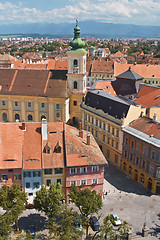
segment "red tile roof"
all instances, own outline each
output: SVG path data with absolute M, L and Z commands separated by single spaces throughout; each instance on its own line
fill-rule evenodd
M 25 123 L 26 129 L 26 131 L 24 131 L 24 135 L 23 152 L 23 169 L 41 169 L 41 131 L 40 132 L 41 127 L 41 123 L 36 123 L 32 122 L 34 123 Z
M 22 168 L 22 153 L 23 145 L 24 133 L 20 128 L 21 124 L 19 123 L 0 123 L 0 169 L 18 168 Z
M 117 76 L 126 71 L 130 68 L 128 67 L 131 66 L 131 69 L 138 74 L 144 78 L 149 78 L 153 79 L 160 78 L 160 65 L 137 64 L 136 65 L 132 64 L 123 64 L 115 62 L 114 65 L 114 75 Z
M 66 139 L 65 137 L 66 145 L 66 151 L 67 165 L 68 167 L 75 166 L 95 165 L 106 164 L 107 162 L 99 147 L 91 133 L 90 139 L 90 143 L 92 144 L 88 145 L 86 143 L 87 135 L 87 131 L 84 131 L 83 129 L 83 138 L 80 138 L 79 136 L 79 132 L 77 129 L 70 126 L 66 125 L 66 129 L 65 133 Z
M 149 108 L 153 106 L 157 106 L 159 105 L 160 107 L 160 88 L 152 86 L 147 86 L 146 85 L 142 86 L 142 87 L 134 100 L 137 103 L 147 108 Z
M 112 85 L 112 81 L 108 80 L 99 80 L 97 81 L 96 81 L 92 87 L 95 89 L 102 89 L 106 91 L 108 93 L 115 96 L 117 95 L 115 91 L 114 90 L 113 86 Z
M 141 117 L 143 118 L 140 118 L 134 121 L 130 124 L 129 125 L 129 126 L 146 134 L 150 136 L 153 135 L 154 137 L 155 138 L 160 139 L 160 123 L 154 122 L 150 119 L 145 117 Z
M 51 148 L 50 150 L 50 154 L 43 153 L 43 168 L 64 168 L 64 160 L 63 143 L 63 123 L 61 122 L 57 123 L 47 123 L 48 139 L 47 141 L 43 141 L 43 147 L 42 151 L 43 151 L 46 144 Z M 56 146 L 58 141 L 61 148 L 61 153 L 58 153 L 54 152 L 54 150 Z
M 100 58 L 102 59 L 93 60 L 92 68 L 91 72 L 93 73 L 100 72 L 111 74 L 114 74 L 113 61 L 106 61 L 105 58 Z

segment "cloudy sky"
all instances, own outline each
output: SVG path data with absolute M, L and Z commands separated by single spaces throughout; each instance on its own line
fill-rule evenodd
M 74 22 L 76 18 L 80 21 L 87 20 L 94 20 L 103 22 L 118 23 L 128 23 L 140 25 L 151 25 L 160 26 L 160 0 L 20 0 L 0 0 L 0 24 L 15 23 L 28 23 L 47 22 L 51 23 L 70 22 Z

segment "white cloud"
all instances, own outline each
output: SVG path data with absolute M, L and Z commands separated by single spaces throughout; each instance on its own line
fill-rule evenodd
M 35 8 L 29 8 L 23 7 L 22 1 L 17 4 L 18 5 L 8 2 L 0 3 L 0 24 L 9 23 L 43 22 L 57 22 L 73 21 L 77 18 L 82 21 L 83 20 L 96 19 L 100 21 L 112 22 L 119 23 L 129 23 L 147 25 L 160 25 L 160 6 L 159 1 L 151 0 L 83 0 L 79 1 L 75 0 L 69 0 L 67 5 L 65 5 L 61 8 L 54 8 L 47 11 L 39 10 Z

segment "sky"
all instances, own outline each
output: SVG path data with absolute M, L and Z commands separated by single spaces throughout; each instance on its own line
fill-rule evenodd
M 40 23 L 45 22 L 52 23 L 75 22 L 76 18 L 80 21 L 90 20 L 94 20 L 102 22 L 114 23 L 131 24 L 141 25 L 160 26 L 160 0 L 20 0 L 0 0 L 0 25 L 12 23 L 20 24 L 27 23 Z

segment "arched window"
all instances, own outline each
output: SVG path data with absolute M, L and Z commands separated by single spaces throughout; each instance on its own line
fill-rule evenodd
M 2 116 L 3 121 L 7 121 L 7 114 L 5 113 L 3 113 Z
M 77 59 L 74 59 L 73 63 L 74 67 L 78 67 L 78 63 Z
M 20 115 L 19 114 L 15 114 L 15 121 L 18 120 L 20 120 Z
M 28 121 L 33 121 L 33 117 L 30 113 L 28 116 Z
M 77 89 L 77 85 L 78 85 L 76 80 L 75 82 L 74 80 L 74 89 Z
M 42 119 L 46 119 L 46 116 L 44 115 L 41 116 L 41 122 L 42 120 Z

